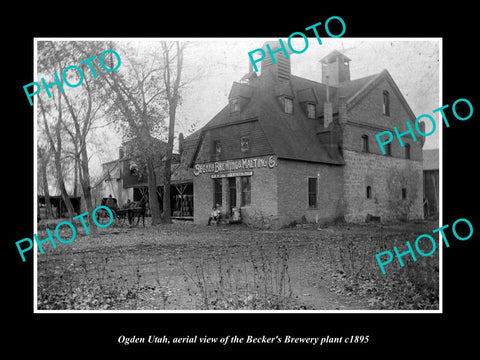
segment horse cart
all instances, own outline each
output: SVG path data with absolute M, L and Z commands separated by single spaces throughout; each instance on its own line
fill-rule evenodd
M 143 200 L 136 202 L 131 202 L 121 207 L 118 206 L 117 199 L 110 197 L 102 199 L 101 205 L 108 207 L 112 213 L 113 217 L 113 226 L 124 226 L 126 219 L 131 226 L 136 215 L 138 217 L 137 222 L 137 226 L 142 215 L 143 219 L 143 225 L 145 226 L 144 222 L 145 214 L 145 201 Z M 97 222 L 103 225 L 107 224 L 110 220 L 110 215 L 106 209 L 101 208 L 97 211 L 96 216 Z

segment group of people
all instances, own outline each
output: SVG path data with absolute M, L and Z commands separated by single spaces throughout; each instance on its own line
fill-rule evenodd
M 208 221 L 207 226 L 211 225 L 212 221 L 216 224 L 217 224 L 220 219 L 221 213 L 221 206 L 217 203 L 212 209 Z M 110 208 L 114 209 L 118 208 L 115 199 L 112 198 L 112 195 L 109 196 L 106 201 L 106 205 Z M 233 210 L 233 215 L 232 217 L 234 221 L 239 220 L 240 220 L 240 218 L 239 209 L 235 208 Z M 124 209 L 128 209 L 135 205 L 136 204 L 129 199 L 127 199 L 127 202 L 121 207 Z
M 112 195 L 108 195 L 110 196 L 106 199 L 105 204 L 108 207 L 112 209 L 119 209 L 116 199 L 113 198 Z M 120 209 L 128 209 L 137 206 L 136 202 L 134 202 L 129 199 L 127 199 L 126 203 L 121 206 Z
M 221 215 L 221 207 L 218 203 L 212 208 L 212 212 L 210 214 L 208 221 L 207 226 L 211 224 L 212 220 L 216 225 L 220 219 Z M 231 216 L 229 219 L 229 224 L 240 223 L 241 219 L 240 208 L 236 207 L 233 207 L 232 210 Z

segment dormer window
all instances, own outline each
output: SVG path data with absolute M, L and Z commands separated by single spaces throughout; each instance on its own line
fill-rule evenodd
M 289 114 L 293 114 L 293 99 L 288 97 L 284 97 L 284 109 L 285 113 Z
M 234 98 L 230 100 L 230 112 L 232 113 L 241 111 L 240 110 L 240 103 L 238 98 Z
M 241 151 L 244 152 L 248 151 L 249 149 L 249 138 L 248 136 L 244 136 L 242 137 L 241 138 L 241 142 L 240 140 L 241 146 Z
M 215 153 L 216 155 L 220 155 L 221 153 L 221 142 L 219 141 L 214 141 L 214 145 Z
M 315 104 L 309 103 L 307 105 L 307 117 L 310 119 L 315 119 Z

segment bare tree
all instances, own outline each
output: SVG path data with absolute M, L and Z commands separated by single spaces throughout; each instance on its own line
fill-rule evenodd
M 63 124 L 67 133 L 69 134 L 73 148 L 72 154 L 75 161 L 74 173 L 74 193 L 77 185 L 77 175 L 82 189 L 82 193 L 88 213 L 92 214 L 94 209 L 91 191 L 91 184 L 87 143 L 87 138 L 98 115 L 100 110 L 106 103 L 105 98 L 99 95 L 100 89 L 100 85 L 91 80 L 89 76 L 84 76 L 81 87 L 76 92 L 66 91 L 62 93 L 69 114 L 68 121 L 63 117 Z M 63 49 L 60 52 L 52 41 L 51 45 L 54 50 L 55 60 L 61 69 L 72 63 L 76 64 L 83 60 L 86 51 L 85 46 L 77 42 L 70 42 L 62 44 Z M 97 235 L 97 230 L 96 226 L 91 226 L 90 230 L 93 236 Z M 79 81 L 77 73 L 75 81 Z M 89 57 L 96 54 L 89 53 Z
M 171 178 L 171 168 L 174 138 L 176 111 L 180 101 L 180 95 L 184 45 L 179 42 L 164 42 L 160 42 L 160 49 L 154 45 L 148 49 L 120 44 L 109 43 L 109 49 L 116 48 L 121 55 L 122 61 L 122 68 L 118 71 L 103 75 L 101 81 L 105 90 L 105 95 L 110 99 L 109 116 L 117 119 L 116 124 L 122 130 L 124 139 L 133 145 L 134 151 L 128 154 L 141 164 L 139 171 L 143 169 L 147 179 L 149 199 L 153 226 L 162 222 L 171 222 L 170 188 Z M 157 184 L 161 182 L 158 176 L 163 178 L 163 193 L 159 194 Z M 163 217 L 161 213 L 157 193 L 163 197 Z M 160 142 L 159 138 L 166 139 L 166 144 Z M 168 116 L 168 127 L 164 122 Z
M 62 82 L 76 83 L 80 82 L 81 86 L 75 89 L 70 89 L 62 91 L 57 84 L 58 93 L 54 100 L 55 107 L 46 107 L 44 102 L 40 98 L 40 105 L 44 121 L 45 132 L 56 155 L 57 176 L 60 180 L 60 189 L 70 215 L 70 201 L 66 191 L 64 174 L 62 170 L 62 165 L 57 163 L 65 162 L 68 157 L 74 161 L 73 172 L 73 187 L 75 196 L 78 182 L 80 183 L 82 194 L 87 211 L 91 214 L 94 210 L 91 193 L 87 138 L 100 110 L 105 105 L 105 99 L 99 95 L 101 88 L 91 80 L 86 71 L 81 74 L 71 71 L 63 74 L 63 69 L 73 64 L 79 65 L 89 47 L 82 43 L 73 41 L 65 42 L 56 42 L 50 41 L 40 43 L 39 48 L 41 70 L 45 73 L 50 74 L 55 73 L 63 75 Z M 52 138 L 47 119 L 47 111 L 50 117 L 55 119 L 56 144 L 52 145 Z M 96 226 L 89 226 L 92 236 L 98 235 Z M 68 147 L 64 148 L 61 143 L 66 140 Z M 83 64 L 84 71 L 87 64 Z
M 154 135 L 162 132 L 164 126 L 165 106 L 162 96 L 165 92 L 160 80 L 163 69 L 161 58 L 154 52 L 149 52 L 137 57 L 133 48 L 124 47 L 121 52 L 124 65 L 122 69 L 102 78 L 106 94 L 111 99 L 110 116 L 117 116 L 119 120 L 118 124 L 123 128 L 124 137 L 134 144 L 135 154 L 141 160 L 147 175 L 149 201 L 152 219 L 152 225 L 156 225 L 162 222 L 157 192 L 157 180 L 155 170 L 158 166 L 159 159 L 163 157 L 158 151 Z M 115 46 L 111 43 L 110 48 Z
M 40 178 L 40 182 L 38 186 L 45 198 L 46 211 L 46 215 L 47 219 L 52 219 L 53 215 L 52 204 L 51 204 L 49 188 L 48 181 L 47 170 L 51 155 L 49 150 L 47 146 L 43 146 L 37 143 L 37 170 L 38 174 L 37 179 Z
M 169 123 L 168 128 L 168 137 L 167 150 L 165 155 L 164 178 L 164 195 L 163 199 L 164 217 L 164 222 L 171 222 L 170 186 L 171 184 L 171 166 L 174 141 L 174 135 L 176 112 L 180 99 L 180 86 L 183 64 L 183 53 L 185 44 L 181 44 L 177 41 L 167 44 L 167 41 L 162 41 L 162 45 L 164 64 L 164 69 L 163 78 L 168 108 Z M 175 48 L 175 53 L 172 49 Z
M 62 126 L 62 103 L 60 94 L 52 100 L 55 105 L 55 112 L 52 106 L 48 106 L 43 103 L 42 96 L 38 96 L 37 98 L 39 102 L 40 111 L 42 116 L 45 134 L 51 150 L 53 154 L 57 183 L 61 193 L 62 198 L 67 208 L 68 214 L 71 221 L 73 224 L 74 209 L 66 189 L 62 164 L 62 155 L 63 147 L 61 130 Z M 53 134 L 49 125 L 47 112 L 51 114 L 53 113 L 54 120 L 54 124 L 52 124 L 53 130 Z

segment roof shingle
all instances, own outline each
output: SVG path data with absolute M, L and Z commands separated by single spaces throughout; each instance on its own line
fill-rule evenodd
M 343 165 L 344 161 L 337 144 L 331 143 L 335 137 L 317 136 L 320 122 L 319 117 L 323 117 L 323 107 L 327 94 L 327 85 L 322 83 L 297 76 L 291 75 L 289 81 L 279 80 L 272 68 L 264 68 L 260 76 L 252 78 L 248 84 L 251 94 L 250 100 L 240 112 L 231 113 L 227 105 L 205 125 L 202 131 L 207 131 L 212 128 L 226 126 L 251 119 L 256 119 L 259 123 L 277 157 L 295 160 L 330 164 Z M 340 96 L 344 96 L 347 101 L 355 96 L 364 89 L 382 73 L 329 86 L 329 91 L 334 113 L 338 112 L 338 102 Z M 299 104 L 304 101 L 317 102 L 317 119 L 309 119 Z M 288 114 L 284 112 L 278 96 L 283 94 L 294 97 L 294 114 Z M 238 84 L 233 84 L 232 93 L 237 93 Z

